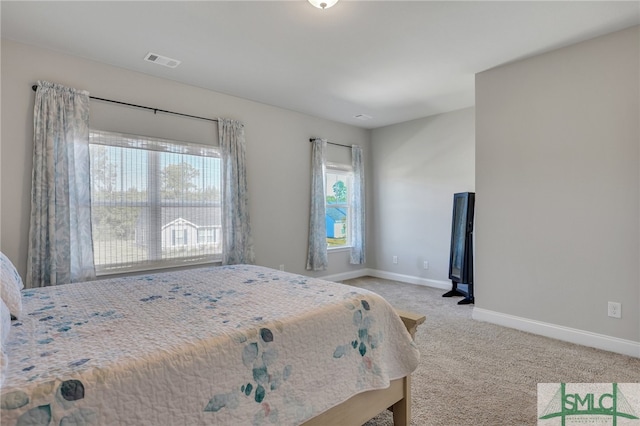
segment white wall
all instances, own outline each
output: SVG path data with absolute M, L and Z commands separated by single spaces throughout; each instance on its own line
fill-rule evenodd
M 456 111 L 376 129 L 372 131 L 374 216 L 375 228 L 371 236 L 377 249 L 375 263 L 377 269 L 402 276 L 412 282 L 451 288 L 448 274 L 453 198 L 453 193 L 474 191 L 475 185 L 474 108 L 467 108 Z M 422 269 L 424 260 L 429 261 L 429 270 Z M 392 262 L 393 256 L 397 256 L 398 264 Z
M 18 267 L 21 274 L 25 276 L 28 245 L 33 132 L 32 128 L 34 93 L 30 87 L 39 80 L 46 80 L 89 91 L 94 96 L 107 98 L 200 116 L 233 118 L 245 122 L 250 210 L 257 264 L 276 268 L 283 263 L 287 271 L 305 273 L 308 232 L 311 137 L 324 137 L 341 144 L 358 144 L 363 147 L 365 164 L 370 163 L 370 131 L 158 78 L 2 39 L 1 63 L 2 97 L 1 113 L 1 233 L 0 248 Z M 101 129 L 205 143 L 218 142 L 215 123 L 182 118 L 91 101 L 91 126 Z M 363 267 L 349 265 L 347 251 L 329 253 L 329 270 L 309 275 L 327 275 L 355 271 Z M 349 149 L 331 147 L 329 155 L 333 161 L 350 161 Z M 369 255 L 373 258 L 374 251 L 369 243 Z
M 476 78 L 476 265 L 475 283 L 476 309 L 496 319 L 500 316 L 523 324 L 540 322 L 549 329 L 561 327 L 588 332 L 596 340 L 604 336 L 617 339 L 620 344 L 640 342 L 640 249 L 639 78 L 639 29 L 635 27 L 480 73 Z M 622 302 L 622 319 L 612 319 L 607 316 L 607 301 Z

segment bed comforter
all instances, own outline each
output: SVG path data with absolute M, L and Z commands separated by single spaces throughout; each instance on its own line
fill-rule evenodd
M 387 387 L 390 381 L 410 374 L 417 367 L 419 352 L 392 307 L 376 293 L 331 282 L 254 266 L 241 265 L 205 268 L 23 290 L 23 315 L 13 323 L 8 342 L 9 365 L 0 396 L 0 423 L 4 425 L 159 425 L 163 424 L 260 425 L 297 425 L 364 391 Z

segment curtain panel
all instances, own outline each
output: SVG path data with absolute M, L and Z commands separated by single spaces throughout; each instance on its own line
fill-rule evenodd
M 326 209 L 325 183 L 326 163 L 326 151 L 327 141 L 324 139 L 315 139 L 312 143 L 312 168 L 311 199 L 308 254 L 306 269 L 315 271 L 327 269 L 328 261 L 325 215 Z
M 219 140 L 222 162 L 222 232 L 223 246 L 222 265 L 247 263 L 251 265 L 254 261 L 254 255 L 248 204 L 248 196 L 246 174 L 244 128 L 243 123 L 229 119 L 218 118 Z
M 40 287 L 95 279 L 95 273 L 91 233 L 91 207 L 89 145 L 89 93 L 49 82 L 39 81 L 35 96 L 34 115 L 34 135 L 31 207 L 27 279 L 27 286 Z
M 351 225 L 351 241 L 350 264 L 364 264 L 366 260 L 365 253 L 365 189 L 364 170 L 361 147 L 357 145 L 352 145 L 352 165 L 354 176 L 350 203 L 352 210 L 350 217 Z

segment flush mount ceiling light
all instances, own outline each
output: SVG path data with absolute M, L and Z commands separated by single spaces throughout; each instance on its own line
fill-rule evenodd
M 312 5 L 318 8 L 323 9 L 329 8 L 336 4 L 339 0 L 308 0 Z

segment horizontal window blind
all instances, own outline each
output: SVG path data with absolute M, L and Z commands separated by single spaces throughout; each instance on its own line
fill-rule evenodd
M 219 260 L 222 252 L 221 219 L 221 166 L 218 148 L 148 137 L 91 130 L 90 135 L 92 209 L 92 233 L 97 274 L 103 274 L 206 262 Z

